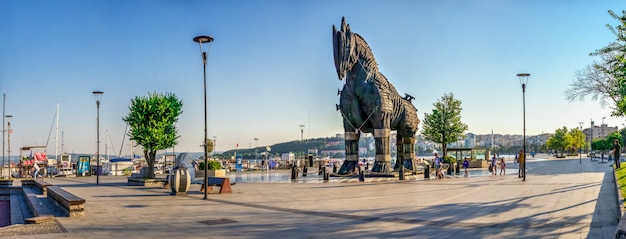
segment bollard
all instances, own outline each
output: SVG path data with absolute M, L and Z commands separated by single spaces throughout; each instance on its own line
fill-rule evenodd
M 327 171 L 326 167 L 323 167 L 323 181 L 328 182 L 329 178 L 329 173 Z
M 364 171 L 359 168 L 359 180 L 360 182 L 364 182 Z
M 318 175 L 322 175 L 322 166 L 320 162 L 318 169 Z
M 429 165 L 425 165 L 424 172 L 424 179 L 429 179 L 429 173 L 430 175 L 429 169 Z
M 303 177 L 306 177 L 307 175 L 308 168 L 306 164 L 305 164 L 303 168 Z
M 333 173 L 337 173 L 337 168 L 336 164 L 333 163 Z
M 401 167 L 399 171 L 399 180 L 404 180 L 405 175 L 404 174 L 404 166 L 401 166 Z

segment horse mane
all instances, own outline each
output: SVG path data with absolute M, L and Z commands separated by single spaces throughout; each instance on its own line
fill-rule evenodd
M 355 53 L 360 57 L 359 60 L 364 68 L 371 73 L 375 73 L 378 72 L 378 65 L 371 50 L 371 49 L 363 37 L 356 33 L 353 33 L 356 47 L 355 49 L 356 49 Z

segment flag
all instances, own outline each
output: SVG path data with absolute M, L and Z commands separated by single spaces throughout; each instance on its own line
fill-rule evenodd
M 238 143 L 237 142 L 236 147 L 238 147 Z

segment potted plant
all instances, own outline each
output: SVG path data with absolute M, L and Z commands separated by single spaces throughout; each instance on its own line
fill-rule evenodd
M 220 162 L 215 160 L 209 160 L 208 163 L 207 173 L 209 177 L 226 177 L 226 170 L 221 168 L 223 167 L 222 166 Z M 204 161 L 199 162 L 199 172 L 195 175 L 199 175 L 199 174 L 203 176 L 204 172 Z

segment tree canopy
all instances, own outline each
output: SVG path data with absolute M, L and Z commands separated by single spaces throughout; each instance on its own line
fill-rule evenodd
M 464 133 L 468 128 L 468 126 L 461 122 L 461 113 L 462 109 L 460 100 L 455 99 L 453 93 L 442 95 L 441 99 L 433 104 L 434 108 L 431 114 L 425 113 L 422 131 L 424 138 L 433 142 L 442 144 L 443 156 L 445 159 L 447 148 L 447 144 L 449 144 L 457 141 Z
M 626 18 L 626 11 L 622 11 L 622 16 L 617 15 L 612 10 L 607 11 L 612 17 L 621 23 L 614 27 L 608 24 L 605 26 L 617 37 L 614 41 L 590 54 L 592 56 L 599 56 L 600 60 L 589 65 L 577 72 L 576 79 L 570 85 L 565 94 L 568 101 L 581 100 L 590 95 L 592 100 L 599 100 L 602 106 L 610 105 L 613 116 L 626 116 Z
M 586 145 L 585 134 L 578 128 L 573 128 L 570 130 L 566 129 L 568 128 L 564 126 L 556 130 L 554 134 L 548 139 L 546 143 L 548 147 L 557 151 L 557 154 L 560 150 L 562 157 L 565 150 L 569 149 L 571 153 L 575 153 Z
M 182 107 L 183 103 L 173 93 L 166 93 L 164 94 L 153 92 L 144 97 L 138 96 L 131 100 L 129 108 L 129 114 L 122 119 L 130 126 L 129 137 L 143 147 L 146 160 L 148 164 L 148 177 L 154 178 L 154 167 L 156 151 L 170 148 L 177 144 L 177 140 L 180 136 L 177 133 L 174 123 L 178 121 L 179 114 L 182 114 Z

